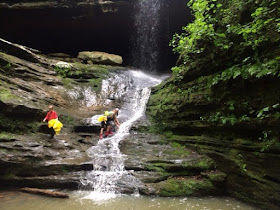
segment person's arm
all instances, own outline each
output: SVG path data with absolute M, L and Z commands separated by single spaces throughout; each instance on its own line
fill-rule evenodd
M 46 116 L 43 120 L 44 123 L 48 118 L 49 116 L 49 111 Z
M 120 124 L 120 123 L 117 118 L 115 114 L 114 116 L 114 121 L 118 128 L 119 128 Z

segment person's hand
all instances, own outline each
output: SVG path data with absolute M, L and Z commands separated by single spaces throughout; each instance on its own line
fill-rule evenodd
M 45 120 L 44 118 L 43 122 L 47 121 Z

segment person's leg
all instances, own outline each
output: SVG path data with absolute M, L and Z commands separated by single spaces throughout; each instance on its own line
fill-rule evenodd
M 107 128 L 106 133 L 105 131 L 105 136 L 108 136 L 109 134 L 110 128 L 111 130 L 111 125 L 108 125 Z
M 104 121 L 102 121 L 101 124 L 100 137 L 101 140 L 103 137 L 103 133 L 105 125 Z
M 110 129 L 108 131 L 108 135 L 112 135 L 114 133 L 112 131 L 114 127 L 114 125 L 113 123 L 110 127 Z
M 55 135 L 55 132 L 53 128 L 49 128 L 50 130 L 50 139 L 53 139 Z
M 103 132 L 104 128 L 101 128 L 100 132 L 100 136 L 99 136 L 101 140 L 103 137 Z

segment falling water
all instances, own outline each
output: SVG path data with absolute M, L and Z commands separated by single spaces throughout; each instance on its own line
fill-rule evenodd
M 134 18 L 134 24 L 135 30 L 133 35 L 133 39 L 131 40 L 132 44 L 132 56 L 134 66 L 142 69 L 153 70 L 157 70 L 157 66 L 159 61 L 159 44 L 160 22 L 160 15 L 163 4 L 164 4 L 162 0 L 136 0 L 134 3 L 134 12 L 133 10 Z
M 97 200 L 101 200 L 117 196 L 118 194 L 125 193 L 137 194 L 138 191 L 139 181 L 132 175 L 131 171 L 126 171 L 125 169 L 124 162 L 126 157 L 119 151 L 119 142 L 124 139 L 125 136 L 129 135 L 129 131 L 133 123 L 144 115 L 147 101 L 148 101 L 150 94 L 150 88 L 160 83 L 161 80 L 138 71 L 129 71 L 121 73 L 124 75 L 117 77 L 120 83 L 126 84 L 125 92 L 123 94 L 123 104 L 120 110 L 120 117 L 123 121 L 119 129 L 114 136 L 100 140 L 96 146 L 94 146 L 87 151 L 88 155 L 92 158 L 93 170 L 82 177 L 81 182 L 84 188 L 94 190 L 86 198 Z M 92 119 L 96 119 L 95 115 Z

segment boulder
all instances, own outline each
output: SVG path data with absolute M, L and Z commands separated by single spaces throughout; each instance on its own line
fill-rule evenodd
M 121 56 L 107 53 L 103 52 L 95 51 L 82 51 L 84 52 L 79 52 L 78 57 L 78 58 L 84 62 L 88 63 L 90 62 L 98 64 L 113 65 L 121 65 L 123 62 L 123 60 Z
M 60 61 L 58 62 L 53 66 L 60 68 L 64 68 L 71 69 L 73 67 L 72 64 L 68 63 L 69 62 Z

